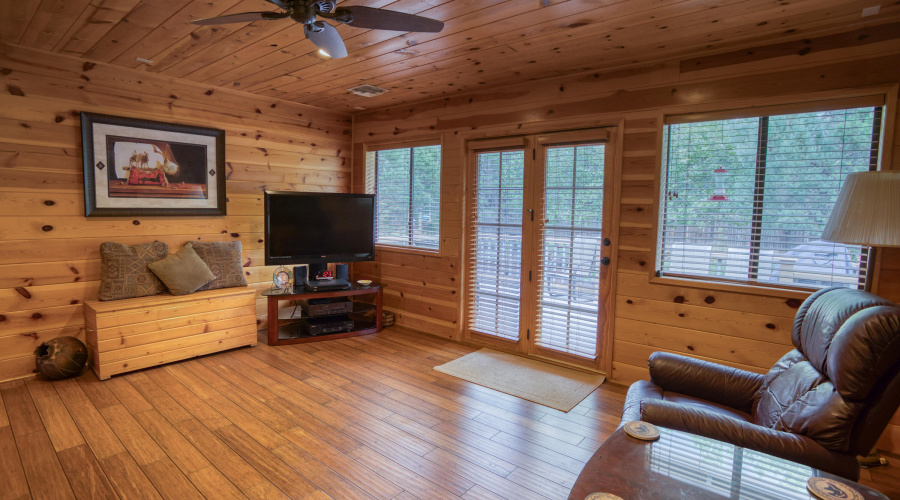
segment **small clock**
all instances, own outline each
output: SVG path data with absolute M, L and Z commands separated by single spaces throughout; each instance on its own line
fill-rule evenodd
M 273 276 L 273 283 L 276 288 L 281 289 L 286 289 L 292 287 L 292 282 L 293 276 L 290 270 L 284 266 L 280 266 L 274 271 Z

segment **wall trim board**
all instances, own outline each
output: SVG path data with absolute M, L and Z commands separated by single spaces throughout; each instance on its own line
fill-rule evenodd
M 680 61 L 680 72 L 685 73 L 764 60 L 784 56 L 800 56 L 815 51 L 819 52 L 830 47 L 844 48 L 860 45 L 866 45 L 891 40 L 895 40 L 900 32 L 900 23 L 888 23 L 809 39 L 792 41 L 755 47 L 708 56 L 704 56 Z
M 445 130 L 508 123 L 527 123 L 541 120 L 548 116 L 574 116 L 598 113 L 624 112 L 633 110 L 695 104 L 701 99 L 713 99 L 719 102 L 756 97 L 761 95 L 758 89 L 770 87 L 772 81 L 779 81 L 779 94 L 801 95 L 813 92 L 872 85 L 895 83 L 897 79 L 895 68 L 900 64 L 900 56 L 888 56 L 870 60 L 820 66 L 814 72 L 807 69 L 782 71 L 766 75 L 754 75 L 715 81 L 708 81 L 676 84 L 671 87 L 659 87 L 645 90 L 616 92 L 604 97 L 544 106 L 516 112 L 480 114 L 463 118 L 447 119 L 437 118 L 435 125 L 436 130 Z

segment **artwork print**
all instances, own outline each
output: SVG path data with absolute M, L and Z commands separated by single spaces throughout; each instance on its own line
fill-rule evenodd
M 107 136 L 107 157 L 114 160 L 113 168 L 107 169 L 109 196 L 116 197 L 201 198 L 208 198 L 208 192 L 206 183 L 210 173 L 196 166 L 207 165 L 207 152 L 205 147 L 196 145 L 161 141 L 145 141 L 125 137 Z
M 85 211 L 87 216 L 184 215 L 225 215 L 224 142 L 224 132 L 216 129 L 170 124 L 87 113 L 82 113 L 82 128 L 85 183 Z

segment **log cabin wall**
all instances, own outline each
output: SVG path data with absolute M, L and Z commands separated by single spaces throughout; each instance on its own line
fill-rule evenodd
M 134 244 L 158 239 L 167 243 L 174 254 L 187 240 L 241 240 L 246 277 L 251 286 L 261 290 L 270 286 L 273 267 L 263 266 L 263 189 L 347 192 L 350 178 L 350 115 L 299 104 L 215 88 L 11 45 L 0 46 L 0 202 L 0 381 L 30 375 L 34 367 L 33 350 L 43 341 L 65 334 L 84 338 L 83 300 L 97 300 L 100 274 L 99 245 L 106 240 Z M 227 217 L 177 217 L 85 218 L 79 111 L 225 129 L 226 130 Z M 265 301 L 257 298 L 259 328 L 265 327 Z
M 875 86 L 886 90 L 894 117 L 889 115 L 883 168 L 900 169 L 900 137 L 892 123 L 896 120 L 897 83 L 900 79 L 900 32 L 889 40 L 850 47 L 822 39 L 762 47 L 710 57 L 675 61 L 650 67 L 558 77 L 420 103 L 364 112 L 354 116 L 354 189 L 361 189 L 364 170 L 361 154 L 367 143 L 440 137 L 444 143 L 441 228 L 443 243 L 439 256 L 409 258 L 400 253 L 381 251 L 365 272 L 388 283 L 386 307 L 399 315 L 396 323 L 446 338 L 462 338 L 462 238 L 465 144 L 461 137 L 479 130 L 504 136 L 518 131 L 564 129 L 573 119 L 611 125 L 624 124 L 623 156 L 619 178 L 618 252 L 610 380 L 625 384 L 648 377 L 647 358 L 655 350 L 674 352 L 763 373 L 789 349 L 792 319 L 805 294 L 751 294 L 694 284 L 680 286 L 652 283 L 655 208 L 660 172 L 661 117 L 663 112 L 688 112 L 704 105 L 722 109 L 751 107 L 758 104 L 840 95 Z M 876 293 L 900 302 L 900 250 L 882 251 Z M 900 452 L 900 425 L 891 425 L 880 443 L 880 448 Z

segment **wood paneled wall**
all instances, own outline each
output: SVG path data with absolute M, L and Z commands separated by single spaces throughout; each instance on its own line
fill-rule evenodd
M 864 47 L 836 46 L 812 53 L 754 48 L 752 61 L 734 54 L 605 73 L 591 73 L 524 83 L 511 87 L 358 114 L 354 121 L 354 149 L 361 150 L 368 141 L 402 140 L 441 136 L 447 147 L 444 154 L 444 190 L 452 195 L 443 207 L 442 217 L 458 219 L 462 216 L 464 143 L 459 137 L 476 131 L 506 135 L 519 131 L 559 129 L 579 119 L 611 125 L 623 123 L 624 143 L 619 188 L 621 193 L 612 360 L 608 373 L 613 381 L 627 384 L 648 376 L 647 358 L 655 350 L 675 352 L 762 373 L 789 349 L 792 319 L 805 294 L 783 295 L 750 294 L 693 284 L 675 285 L 651 283 L 656 191 L 659 180 L 660 119 L 664 112 L 685 112 L 707 107 L 726 109 L 748 107 L 767 102 L 792 102 L 812 95 L 833 96 L 875 86 L 888 89 L 896 100 L 896 85 L 900 78 L 900 45 L 895 38 Z M 370 269 L 371 275 L 392 284 L 389 308 L 399 312 L 399 324 L 445 337 L 461 338 L 461 246 L 443 245 L 440 256 L 411 258 L 384 252 Z M 883 252 L 877 292 L 891 299 L 900 301 L 900 252 L 895 250 Z M 887 145 L 885 168 L 900 169 L 900 138 L 893 127 Z M 881 446 L 897 451 L 900 447 L 884 440 Z M 361 165 L 354 164 L 354 180 L 362 172 Z M 892 426 L 885 439 L 900 428 Z M 460 242 L 455 232 L 451 241 Z
M 243 243 L 245 274 L 250 285 L 260 290 L 269 286 L 273 268 L 263 266 L 263 190 L 348 191 L 350 179 L 350 116 L 318 108 L 211 87 L 11 45 L 0 45 L 0 234 L 0 381 L 28 375 L 34 370 L 33 350 L 43 341 L 61 335 L 83 336 L 83 300 L 97 300 L 100 273 L 99 246 L 105 240 L 133 244 L 157 239 L 166 242 L 174 253 L 188 240 L 215 241 L 237 239 Z M 186 217 L 84 218 L 80 118 L 82 111 L 225 129 L 226 143 L 228 216 L 224 217 Z M 257 309 L 261 329 L 265 319 L 265 302 L 258 299 Z

